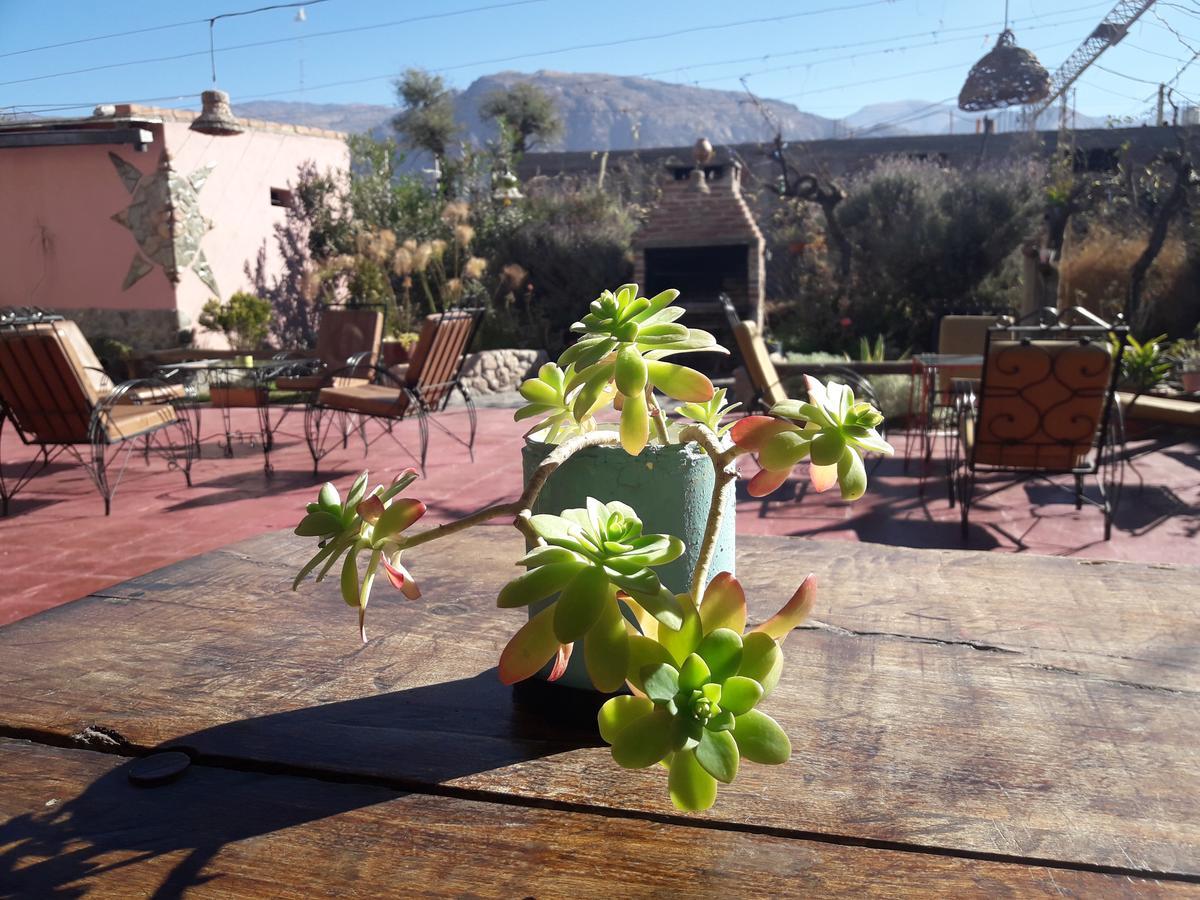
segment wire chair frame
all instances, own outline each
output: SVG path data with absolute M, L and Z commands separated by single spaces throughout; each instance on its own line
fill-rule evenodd
M 356 431 L 363 443 L 364 457 L 375 443 L 387 436 L 407 453 L 425 475 L 431 425 L 468 449 L 470 459 L 474 463 L 474 446 L 478 424 L 476 407 L 470 392 L 461 380 L 466 357 L 477 335 L 485 309 L 452 307 L 440 313 L 433 335 L 437 335 L 449 316 L 469 314 L 471 319 L 456 360 L 443 356 L 422 360 L 422 368 L 453 362 L 452 377 L 436 382 L 421 384 L 418 372 L 415 380 L 407 376 L 403 382 L 385 367 L 363 362 L 326 374 L 323 383 L 325 387 L 336 385 L 337 378 L 365 374 L 375 386 L 389 387 L 397 391 L 393 412 L 367 413 L 328 405 L 320 400 L 321 390 L 315 391 L 305 410 L 305 437 L 313 459 L 314 475 L 319 474 L 320 461 L 337 447 L 330 440 L 340 432 L 342 449 L 348 448 L 350 432 Z M 445 410 L 456 391 L 462 398 L 468 415 L 468 436 L 465 440 L 436 419 L 436 415 Z M 404 445 L 394 431 L 395 423 L 413 417 L 417 418 L 419 437 L 419 456 Z M 368 439 L 366 425 L 368 419 L 381 419 L 384 424 L 380 433 Z M 434 346 L 437 353 L 448 353 L 447 349 Z
M 1002 490 L 1035 478 L 1072 493 L 1078 510 L 1086 503 L 1100 508 L 1104 518 L 1104 540 L 1109 540 L 1124 481 L 1124 421 L 1116 396 L 1121 360 L 1130 332 L 1120 315 L 1112 325 L 1079 306 L 1060 311 L 1050 308 L 1038 310 L 1016 322 L 1002 321 L 987 332 L 984 355 L 985 362 L 977 395 L 967 382 L 960 381 L 954 407 L 958 427 L 949 469 L 948 483 L 949 503 L 960 507 L 962 539 L 968 537 L 970 506 Z M 1036 348 L 1035 341 L 1076 341 L 1083 345 L 1101 341 L 1111 345 L 1111 363 L 1099 416 L 1091 439 L 1092 451 L 1077 465 L 1040 465 L 1036 455 L 1032 464 L 1000 464 L 978 460 L 981 443 L 978 433 L 967 451 L 962 442 L 970 420 L 981 418 L 989 399 L 988 378 L 992 342 L 995 335 L 1015 340 L 1023 348 Z M 1013 479 L 978 494 L 975 490 L 978 476 L 1004 473 Z M 1075 395 L 1047 409 L 1039 408 L 1034 433 L 1049 433 L 1045 428 L 1046 416 Z M 1087 496 L 1084 490 L 1084 479 L 1095 476 L 1099 500 Z M 1074 488 L 1066 488 L 1054 480 L 1056 476 L 1072 475 Z M 1067 387 L 1055 374 L 1052 362 L 1047 375 L 1032 388 L 1052 379 Z M 1061 450 L 1072 448 L 1079 442 L 1063 440 L 1057 447 Z

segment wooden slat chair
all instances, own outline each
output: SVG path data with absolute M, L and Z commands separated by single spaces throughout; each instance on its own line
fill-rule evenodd
M 1117 334 L 1121 349 L 1129 331 L 1121 324 L 1109 325 L 1085 310 L 1076 307 L 1057 315 L 1054 323 L 999 325 L 988 331 L 982 377 L 978 385 L 966 379 L 957 383 L 958 438 L 951 464 L 952 477 L 951 504 L 960 503 L 962 535 L 967 538 L 971 504 L 1013 485 L 1038 477 L 1054 483 L 1053 476 L 1071 475 L 1077 510 L 1086 502 L 1101 509 L 1104 519 L 1104 538 L 1109 540 L 1123 475 L 1121 452 L 1123 432 L 1119 409 L 1113 404 L 1118 373 L 1108 335 Z M 976 493 L 976 481 L 979 474 L 1012 476 L 983 493 Z M 1088 498 L 1083 487 L 1086 476 L 1095 476 L 1100 499 Z
M 473 462 L 473 447 L 476 431 L 476 415 L 472 398 L 459 379 L 462 367 L 484 312 L 483 308 L 451 310 L 426 317 L 403 378 L 376 364 L 365 370 L 372 376 L 370 382 L 344 382 L 345 376 L 363 371 L 363 366 L 326 373 L 324 385 L 315 393 L 306 410 L 305 431 L 316 474 L 321 459 L 332 450 L 335 437 L 346 434 L 350 419 L 356 419 L 366 452 L 373 443 L 385 434 L 395 439 L 392 427 L 395 422 L 414 416 L 418 419 L 420 442 L 419 465 L 424 472 L 427 455 L 430 423 L 468 448 Z M 469 437 L 466 441 L 449 431 L 434 415 L 445 409 L 456 390 L 462 396 L 468 412 Z M 382 419 L 386 425 L 380 435 L 368 442 L 365 427 L 367 419 Z
M 172 386 L 152 379 L 139 379 L 114 385 L 101 368 L 75 323 L 61 320 L 14 324 L 0 328 L 0 430 L 9 420 L 24 445 L 37 447 L 38 455 L 12 482 L 6 482 L 0 469 L 0 510 L 6 515 L 11 497 L 64 452 L 85 467 L 104 500 L 106 516 L 135 443 L 166 457 L 170 467 L 182 469 L 189 487 L 193 445 L 190 424 L 171 406 Z M 180 430 L 182 443 L 174 444 L 166 436 L 172 425 Z M 123 448 L 126 454 L 114 479 L 110 470 Z
M 382 312 L 371 308 L 353 307 L 325 307 L 320 314 L 315 355 L 322 361 L 321 369 L 316 372 L 276 378 L 276 388 L 284 391 L 315 392 L 325 385 L 325 377 L 328 373 L 347 369 L 369 371 L 378 361 L 381 344 L 384 320 Z M 348 373 L 342 377 L 355 377 Z M 366 378 L 359 378 L 365 384 Z

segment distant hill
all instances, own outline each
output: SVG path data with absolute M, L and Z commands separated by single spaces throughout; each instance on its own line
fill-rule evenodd
M 538 85 L 551 96 L 565 124 L 563 138 L 538 150 L 584 151 L 687 146 L 704 134 L 716 145 L 765 141 L 773 136 L 773 128 L 744 92 L 715 90 L 634 77 L 542 71 L 529 74 L 508 71 L 482 77 L 455 95 L 456 118 L 463 128 L 463 138 L 480 145 L 496 135 L 493 127 L 481 121 L 477 112 L 486 95 L 523 80 Z M 965 113 L 950 105 L 911 100 L 869 105 L 844 119 L 830 119 L 802 111 L 794 105 L 776 100 L 763 100 L 763 105 L 788 140 L 973 132 L 980 114 Z M 398 110 L 384 106 L 363 104 L 321 104 L 281 101 L 251 101 L 234 105 L 237 115 L 354 133 L 391 134 L 390 120 Z M 1003 130 L 1012 130 L 1017 112 L 1003 111 L 990 114 Z M 1104 127 L 1104 119 L 1080 115 L 1076 120 L 1077 128 Z M 1057 125 L 1057 109 L 1046 112 L 1041 127 Z

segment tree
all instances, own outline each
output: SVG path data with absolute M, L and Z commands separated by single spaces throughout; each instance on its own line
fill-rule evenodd
M 486 97 L 480 107 L 480 115 L 483 120 L 503 123 L 502 138 L 506 128 L 511 142 L 509 148 L 514 156 L 520 155 L 538 144 L 545 144 L 559 137 L 563 131 L 563 124 L 549 95 L 539 87 L 529 82 L 517 82 L 506 90 L 493 92 Z
M 452 181 L 448 169 L 448 150 L 458 134 L 459 128 L 454 119 L 453 94 L 447 89 L 443 78 L 421 69 L 411 68 L 395 84 L 398 98 L 402 106 L 401 112 L 393 118 L 392 124 L 406 146 L 431 153 L 440 172 L 439 187 L 445 195 Z

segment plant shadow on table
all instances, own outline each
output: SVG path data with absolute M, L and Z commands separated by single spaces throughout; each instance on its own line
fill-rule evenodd
M 79 795 L 54 807 L 17 816 L 0 826 L 0 897 L 77 897 L 91 890 L 87 878 L 168 855 L 179 857 L 152 897 L 174 897 L 222 876 L 203 870 L 225 845 L 403 797 L 411 790 L 598 744 L 594 721 L 601 695 L 538 683 L 505 688 L 493 668 L 475 677 L 232 722 L 173 740 L 159 749 L 184 748 L 196 761 L 177 781 L 158 787 L 137 787 L 127 779 L 131 760 L 100 776 Z

